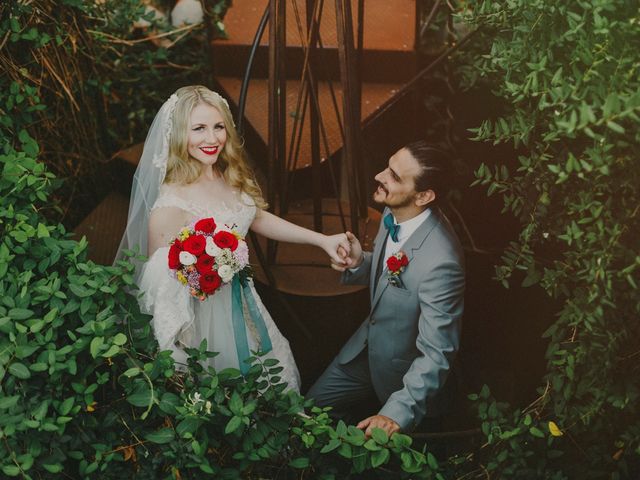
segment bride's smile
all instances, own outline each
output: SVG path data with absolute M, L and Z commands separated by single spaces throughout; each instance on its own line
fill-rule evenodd
M 188 143 L 187 147 L 189 156 L 205 165 L 213 165 L 217 162 L 219 155 L 223 149 L 227 139 L 227 132 L 223 118 L 218 109 L 210 105 L 204 103 L 200 103 L 193 108 L 190 117 L 190 128 L 188 134 Z

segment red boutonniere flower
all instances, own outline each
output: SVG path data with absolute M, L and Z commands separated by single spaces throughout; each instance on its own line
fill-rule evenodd
M 389 257 L 386 262 L 388 270 L 388 280 L 390 284 L 400 287 L 404 287 L 400 278 L 401 274 L 409 264 L 409 260 L 405 252 L 399 251 Z

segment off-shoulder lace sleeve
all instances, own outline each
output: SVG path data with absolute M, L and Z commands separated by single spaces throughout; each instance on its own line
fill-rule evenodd
M 174 360 L 178 363 L 186 363 L 187 356 L 183 350 L 183 346 L 191 346 L 194 333 L 194 314 L 190 295 L 188 291 L 174 279 L 170 275 L 167 263 L 168 247 L 162 247 L 157 250 L 143 267 L 138 282 L 142 293 L 140 304 L 142 311 L 153 316 L 152 325 L 160 350 L 171 350 Z

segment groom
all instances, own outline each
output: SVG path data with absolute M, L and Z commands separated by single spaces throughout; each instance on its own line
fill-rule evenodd
M 445 154 L 423 142 L 414 142 L 402 148 L 389 159 L 388 167 L 375 176 L 378 186 L 373 200 L 385 206 L 382 223 L 376 237 L 373 252 L 363 252 L 360 243 L 351 233 L 347 233 L 352 247 L 343 264 L 332 263 L 333 268 L 343 272 L 342 283 L 370 285 L 371 308 L 368 316 L 307 394 L 307 398 L 313 398 L 318 406 L 332 406 L 336 415 L 344 419 L 361 420 L 358 425 L 369 437 L 374 426 L 391 433 L 414 429 L 425 416 L 434 417 L 438 415 L 434 399 L 443 386 L 459 344 L 461 318 L 463 310 L 464 277 L 463 254 L 457 237 L 447 219 L 437 206 L 438 201 L 444 198 L 448 185 L 449 162 Z M 362 419 L 362 408 L 373 403 L 378 414 Z

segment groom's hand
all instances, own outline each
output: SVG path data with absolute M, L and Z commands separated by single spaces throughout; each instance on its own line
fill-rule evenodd
M 370 438 L 372 433 L 373 428 L 380 428 L 386 432 L 389 437 L 394 433 L 400 432 L 400 426 L 392 419 L 383 415 L 374 415 L 361 421 L 357 424 L 357 428 L 364 430 L 366 438 Z

